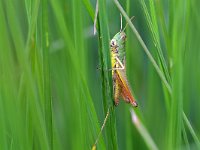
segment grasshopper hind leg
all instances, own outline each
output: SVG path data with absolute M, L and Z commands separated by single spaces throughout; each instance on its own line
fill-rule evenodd
M 114 97 L 115 105 L 116 107 L 119 103 L 119 101 L 121 90 L 121 89 L 120 85 L 117 80 L 115 80 L 114 85 Z

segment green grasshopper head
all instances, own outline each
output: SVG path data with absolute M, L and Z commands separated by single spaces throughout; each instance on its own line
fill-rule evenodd
M 126 35 L 124 31 L 121 31 L 117 33 L 113 38 L 110 43 L 111 48 L 115 48 L 120 47 L 124 45 L 126 39 Z

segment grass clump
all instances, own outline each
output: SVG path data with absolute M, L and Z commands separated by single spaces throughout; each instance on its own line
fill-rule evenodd
M 200 149 L 199 132 L 200 123 L 198 117 L 199 107 L 200 72 L 198 68 L 199 55 L 200 23 L 198 17 L 198 7 L 200 3 L 198 0 L 170 1 L 161 0 L 107 1 L 98 1 L 99 11 L 97 21 L 97 35 L 93 36 L 93 26 L 96 1 L 82 0 L 67 1 L 27 0 L 18 1 L 9 0 L 0 2 L 0 16 L 1 20 L 0 29 L 0 143 L 0 149 L 44 149 L 91 149 L 99 132 L 108 108 L 112 107 L 105 129 L 97 145 L 97 149 Z M 112 80 L 110 69 L 110 57 L 109 42 L 111 37 L 120 30 L 120 12 L 130 27 L 126 28 L 127 39 L 126 48 L 126 68 L 129 82 L 139 103 L 139 108 L 133 110 L 140 123 L 139 127 L 132 122 L 129 105 L 122 103 L 117 107 L 113 107 Z M 132 24 L 131 16 L 136 16 Z M 98 65 L 103 69 L 97 70 Z

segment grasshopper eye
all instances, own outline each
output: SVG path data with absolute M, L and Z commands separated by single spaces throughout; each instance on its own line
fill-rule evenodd
M 116 39 L 112 39 L 110 43 L 111 48 L 112 47 L 116 47 L 117 46 L 117 42 Z

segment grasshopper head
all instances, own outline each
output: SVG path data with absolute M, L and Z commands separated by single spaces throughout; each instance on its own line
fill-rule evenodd
M 123 45 L 126 39 L 126 35 L 124 31 L 121 31 L 117 33 L 113 38 L 110 43 L 110 46 L 113 47 L 119 47 L 122 43 Z

